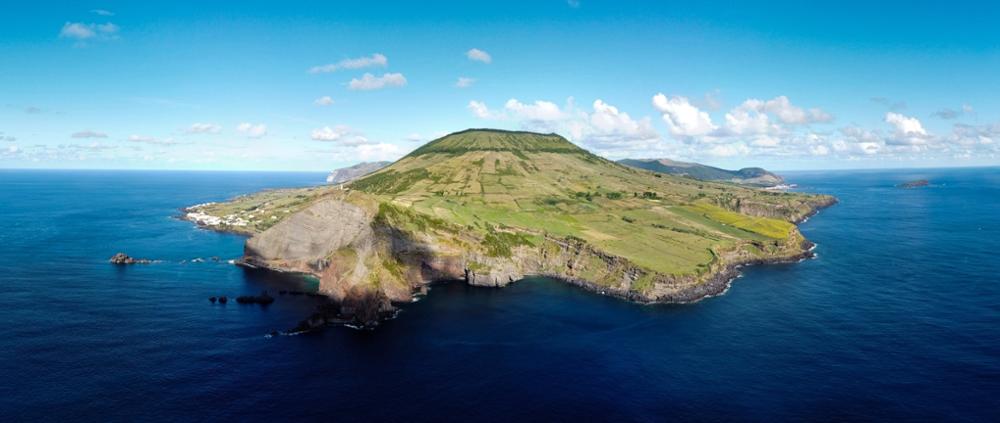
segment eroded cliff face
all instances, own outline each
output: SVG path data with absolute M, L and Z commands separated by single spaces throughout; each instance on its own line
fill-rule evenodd
M 478 233 L 390 204 L 356 204 L 341 198 L 323 198 L 247 241 L 244 260 L 246 264 L 278 270 L 310 273 L 320 278 L 320 290 L 342 304 L 341 312 L 365 323 L 385 316 L 392 303 L 408 302 L 431 282 L 445 280 L 463 280 L 471 285 L 501 287 L 533 274 L 554 277 L 599 293 L 638 302 L 689 302 L 724 291 L 740 265 L 795 260 L 808 256 L 811 245 L 795 230 L 784 240 L 746 242 L 723 250 L 712 250 L 713 260 L 696 274 L 672 275 L 653 272 L 636 265 L 625 258 L 608 254 L 579 239 L 564 239 L 535 233 L 532 241 L 518 241 L 496 246 L 496 240 L 484 240 Z M 497 228 L 508 235 L 494 238 L 520 240 L 514 230 Z

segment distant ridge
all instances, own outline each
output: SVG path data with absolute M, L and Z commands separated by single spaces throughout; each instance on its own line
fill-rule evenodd
M 336 169 L 329 174 L 326 179 L 327 183 L 338 184 L 348 182 L 376 171 L 388 166 L 392 162 L 384 161 L 380 161 L 378 162 L 362 162 L 348 167 Z
M 756 167 L 750 167 L 732 171 L 696 163 L 675 161 L 668 159 L 624 159 L 617 162 L 621 164 L 637 168 L 649 170 L 655 172 L 688 177 L 701 180 L 712 181 L 728 182 L 752 186 L 771 187 L 784 184 L 783 178 L 762 168 Z

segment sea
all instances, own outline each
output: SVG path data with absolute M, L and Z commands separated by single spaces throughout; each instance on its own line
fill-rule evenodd
M 315 309 L 315 297 L 280 295 L 272 306 L 209 303 L 210 296 L 316 289 L 316 279 L 243 269 L 228 262 L 242 255 L 244 237 L 206 231 L 178 218 L 182 207 L 267 189 L 322 184 L 325 175 L 317 173 L 0 170 L 0 421 L 409 421 L 945 421 L 998 422 L 1000 411 L 1000 168 L 788 172 L 784 175 L 802 191 L 832 194 L 841 201 L 799 226 L 806 237 L 817 243 L 816 258 L 798 263 L 748 267 L 725 294 L 686 305 L 638 305 L 592 293 L 550 279 L 529 278 L 502 289 L 470 287 L 458 282 L 439 284 L 374 331 L 337 327 L 295 336 L 266 336 L 292 327 Z M 108 264 L 108 258 L 120 251 L 155 263 L 122 267 Z M 917 178 L 931 181 L 925 188 L 901 189 L 894 186 Z

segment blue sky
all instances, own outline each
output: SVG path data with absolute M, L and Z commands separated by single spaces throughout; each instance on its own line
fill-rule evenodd
M 662 2 L 537 0 L 493 2 L 319 2 L 288 4 L 273 2 L 24 2 L 6 7 L 0 25 L 0 167 L 198 169 L 327 170 L 365 160 L 395 159 L 432 138 L 474 126 L 556 132 L 608 158 L 666 157 L 732 167 L 757 165 L 775 169 L 810 169 L 1000 165 L 1000 32 L 994 28 L 1000 12 L 995 4 L 952 2 L 833 2 L 822 5 L 803 2 Z

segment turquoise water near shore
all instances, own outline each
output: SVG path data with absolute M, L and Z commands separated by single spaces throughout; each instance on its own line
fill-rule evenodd
M 246 270 L 226 263 L 242 254 L 243 237 L 202 230 L 175 218 L 183 206 L 270 188 L 321 183 L 324 174 L 276 173 L 0 170 L 0 363 L 0 415 L 6 421 L 120 421 L 393 419 L 409 421 L 547 419 L 806 421 L 1000 421 L 1000 265 L 1000 168 L 786 173 L 799 190 L 834 194 L 841 202 L 800 225 L 804 235 L 818 244 L 816 259 L 793 264 L 752 267 L 723 295 L 692 304 L 641 306 L 597 295 L 545 278 L 530 278 L 503 289 L 473 288 L 457 283 L 435 285 L 419 302 L 405 306 L 398 318 L 371 332 L 337 328 L 303 335 L 264 338 L 270 331 L 290 328 L 314 309 L 313 298 L 281 296 L 269 307 L 209 304 L 207 297 L 314 287 L 312 283 L 296 276 Z M 124 268 L 108 265 L 106 259 L 118 251 L 161 262 Z M 893 188 L 896 183 L 927 178 L 932 186 L 908 190 Z

